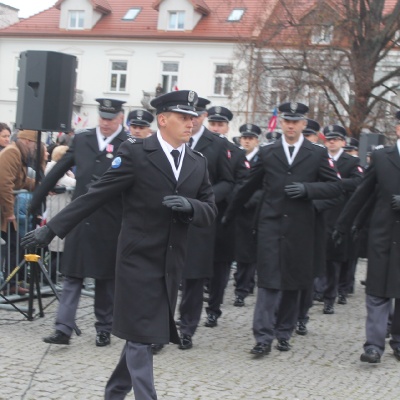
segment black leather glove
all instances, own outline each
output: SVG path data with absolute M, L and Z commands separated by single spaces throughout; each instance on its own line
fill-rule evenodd
M 351 228 L 351 236 L 353 241 L 357 241 L 357 240 L 359 237 L 359 228 L 355 225 L 354 224 Z
M 193 208 L 189 201 L 184 197 L 175 195 L 164 196 L 162 204 L 167 207 L 172 209 L 173 211 L 177 211 L 189 214 L 193 214 Z
M 291 198 L 302 198 L 306 197 L 307 192 L 305 187 L 303 183 L 294 182 L 294 183 L 290 185 L 286 185 L 284 189 L 287 195 Z
M 46 247 L 52 240 L 56 235 L 49 227 L 45 225 L 45 226 L 41 227 L 29 232 L 22 238 L 21 242 L 21 246 L 25 248 L 39 248 Z
M 391 203 L 392 209 L 396 211 L 400 211 L 400 195 L 393 195 L 392 197 L 392 201 Z
M 64 186 L 57 186 L 53 188 L 52 191 L 53 192 L 56 194 L 61 194 L 66 192 L 66 187 Z
M 224 215 L 221 219 L 221 224 L 222 226 L 226 226 L 230 223 L 229 222 L 228 218 Z
M 334 229 L 332 233 L 332 239 L 335 246 L 336 247 L 337 247 L 343 242 L 343 238 L 344 234 L 341 232 L 335 229 Z

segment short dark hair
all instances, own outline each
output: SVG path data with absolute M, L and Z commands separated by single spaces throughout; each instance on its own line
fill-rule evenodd
M 4 130 L 8 130 L 10 133 L 11 136 L 11 130 L 9 126 L 5 123 L 0 122 L 0 132 Z

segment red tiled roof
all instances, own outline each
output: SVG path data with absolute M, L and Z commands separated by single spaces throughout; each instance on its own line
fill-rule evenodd
M 112 10 L 107 0 L 90 0 L 94 9 L 97 11 L 107 14 L 111 12 Z M 58 0 L 54 7 L 60 10 L 61 8 L 61 4 L 66 0 Z
M 196 11 L 197 11 L 203 14 L 204 15 L 208 15 L 210 12 L 210 10 L 205 1 L 201 0 L 189 0 L 192 4 Z M 163 0 L 158 0 L 153 4 L 153 8 L 158 11 L 160 5 Z
M 254 21 L 261 16 L 265 16 L 270 4 L 274 4 L 280 0 L 266 0 L 267 7 L 259 0 L 232 0 L 228 1 L 214 0 L 193 0 L 198 7 L 206 5 L 210 11 L 208 15 L 203 17 L 192 31 L 161 31 L 157 29 L 158 13 L 153 7 L 154 3 L 150 0 L 129 0 L 107 0 L 112 12 L 103 16 L 91 30 L 67 30 L 59 28 L 60 5 L 63 0 L 59 0 L 53 7 L 6 28 L 0 30 L 0 36 L 43 37 L 110 38 L 133 39 L 148 39 L 169 40 L 174 39 L 231 41 L 235 43 L 239 39 L 248 39 L 252 37 L 255 26 Z M 245 12 L 241 20 L 236 22 L 226 21 L 234 8 L 244 8 Z M 128 10 L 135 7 L 140 8 L 140 12 L 134 20 L 130 21 L 122 19 Z M 92 3 L 106 2 L 104 0 L 97 0 Z
M 59 0 L 53 7 L 10 26 L 0 30 L 0 36 L 39 37 L 50 37 L 122 39 L 193 40 L 204 40 L 234 42 L 245 40 L 256 39 L 261 35 L 289 45 L 295 45 L 299 35 L 295 27 L 291 26 L 290 18 L 295 24 L 313 9 L 313 0 L 248 0 L 189 0 L 199 11 L 208 9 L 209 13 L 204 15 L 192 31 L 162 31 L 157 29 L 158 13 L 154 7 L 158 7 L 162 0 L 100 0 L 90 0 L 94 8 L 106 14 L 97 23 L 91 30 L 68 30 L 59 28 L 60 10 L 61 3 L 65 0 Z M 246 10 L 240 21 L 234 22 L 226 21 L 234 8 L 242 8 Z M 140 12 L 134 20 L 122 20 L 129 8 L 141 8 Z M 388 12 L 395 6 L 398 0 L 386 0 L 385 7 Z M 338 7 L 334 0 L 326 0 L 328 5 Z M 285 32 L 281 29 L 285 26 Z

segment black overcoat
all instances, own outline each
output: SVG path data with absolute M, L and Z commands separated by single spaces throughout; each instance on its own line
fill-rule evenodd
M 338 198 L 339 200 L 334 206 L 330 207 L 325 211 L 326 225 L 326 259 L 344 262 L 348 260 L 351 254 L 351 248 L 354 244 L 351 239 L 349 230 L 345 235 L 344 239 L 339 246 L 335 246 L 331 238 L 333 229 L 339 216 L 345 205 L 362 180 L 364 172 L 362 167 L 360 165 L 360 161 L 358 157 L 355 157 L 343 152 L 335 163 L 342 179 L 343 195 Z M 323 202 L 327 202 L 325 199 Z
M 79 278 L 90 277 L 97 279 L 113 279 L 115 274 L 115 261 L 117 245 L 117 238 L 121 227 L 122 213 L 122 195 L 116 194 L 109 202 L 81 221 L 69 234 L 66 238 L 61 272 L 65 275 Z M 100 152 L 95 127 L 75 135 L 72 145 L 67 152 L 44 179 L 34 194 L 32 202 L 32 208 L 36 208 L 58 181 L 71 167 L 75 166 L 76 187 L 73 196 L 73 200 L 86 193 L 91 185 L 95 182 L 108 170 L 120 146 L 127 138 L 125 131 L 121 128 L 120 133 L 111 141 L 113 158 L 108 158 L 106 149 Z
M 238 212 L 235 219 L 235 261 L 243 263 L 255 263 L 257 259 L 256 241 L 256 237 L 254 233 L 255 227 L 255 217 L 262 194 L 262 190 L 256 190 L 249 200 L 244 204 Z M 252 159 L 248 161 L 251 168 L 258 163 L 258 151 Z
M 366 287 L 366 293 L 374 296 L 388 298 L 400 298 L 400 212 L 391 208 L 392 195 L 400 195 L 400 158 L 397 146 L 377 150 L 372 153 L 371 162 L 365 173 L 365 177 L 349 201 L 338 219 L 336 228 L 343 233 L 351 226 L 352 222 L 357 214 L 367 202 L 371 196 L 376 196 L 369 225 L 367 254 L 368 260 Z
M 258 287 L 282 290 L 297 290 L 306 289 L 312 284 L 314 273 L 314 240 L 315 230 L 314 221 L 315 213 L 312 199 L 322 199 L 340 195 L 342 191 L 341 183 L 334 165 L 329 159 L 326 149 L 308 141 L 304 140 L 292 164 L 289 165 L 284 152 L 282 141 L 278 140 L 274 143 L 261 147 L 259 154 L 259 163 L 251 169 L 249 179 L 241 186 L 227 211 L 227 219 L 231 218 L 240 205 L 244 204 L 255 191 L 262 185 L 263 194 L 258 218 L 257 247 L 257 265 Z M 306 198 L 296 199 L 289 198 L 284 191 L 285 186 L 299 181 L 304 184 L 307 192 Z
M 209 175 L 217 205 L 221 203 L 228 195 L 232 191 L 233 183 L 233 176 L 229 159 L 228 154 L 227 140 L 216 135 L 205 128 L 203 133 L 196 144 L 195 150 L 200 152 L 207 158 L 208 169 Z M 216 226 L 215 221 L 210 227 L 201 228 L 191 225 L 188 232 L 188 248 L 183 277 L 186 279 L 195 279 L 211 277 L 213 273 L 213 266 Z
M 49 226 L 59 237 L 64 237 L 76 223 L 120 193 L 123 199 L 123 222 L 118 240 L 113 329 L 113 334 L 123 339 L 141 343 L 180 343 L 173 317 L 176 305 L 178 288 L 186 254 L 187 234 L 189 223 L 202 227 L 210 225 L 216 216 L 216 209 L 213 192 L 209 181 L 206 160 L 203 156 L 187 148 L 178 181 L 174 177 L 171 166 L 156 136 L 156 134 L 145 139 L 129 139 L 119 147 L 120 164 L 114 161 L 115 165 L 106 172 L 91 188 L 87 194 L 78 198 L 49 222 Z M 191 219 L 162 205 L 164 196 L 177 194 L 186 197 L 193 207 L 193 215 Z M 100 241 L 104 244 L 107 236 Z
M 223 139 L 227 142 L 229 158 L 235 184 L 232 190 L 224 200 L 218 204 L 218 214 L 216 222 L 216 237 L 214 255 L 214 263 L 231 263 L 234 261 L 235 251 L 235 222 L 234 220 L 227 224 L 222 225 L 221 222 L 222 217 L 225 213 L 227 207 L 239 185 L 247 178 L 250 170 L 250 166 L 246 158 L 244 149 L 228 141 L 224 135 Z

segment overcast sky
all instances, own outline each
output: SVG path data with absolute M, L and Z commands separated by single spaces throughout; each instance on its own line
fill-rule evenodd
M 26 18 L 30 16 L 53 6 L 58 0 L 0 0 L 1 3 L 11 6 L 20 10 L 18 16 L 21 18 Z

